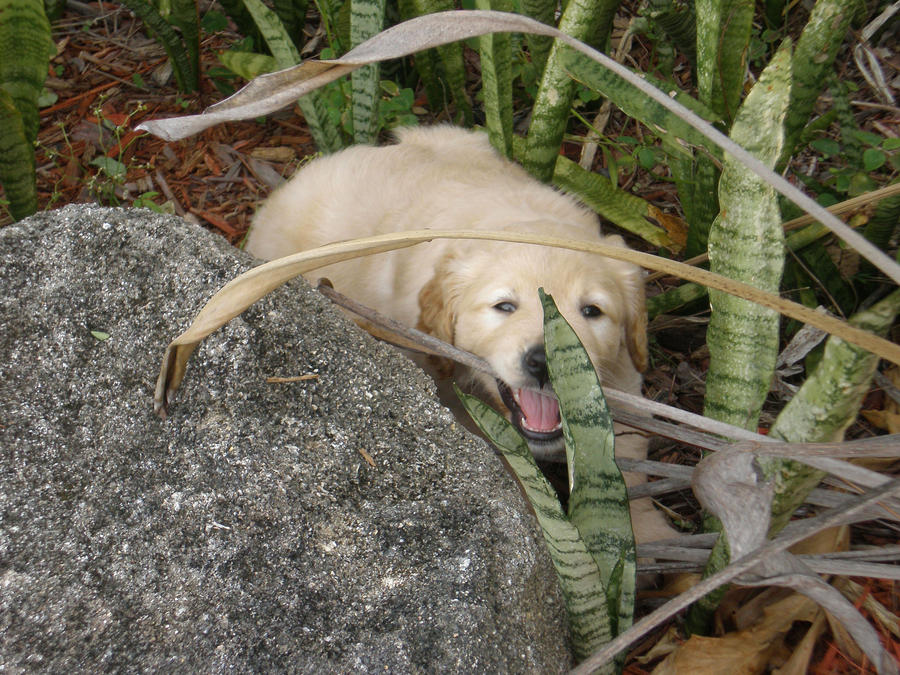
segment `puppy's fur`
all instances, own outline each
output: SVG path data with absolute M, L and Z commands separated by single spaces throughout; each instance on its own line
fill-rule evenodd
M 537 289 L 544 287 L 581 339 L 604 384 L 638 395 L 647 353 L 643 283 L 637 266 L 595 255 L 523 244 L 456 240 L 436 240 L 426 244 L 325 267 L 309 275 L 314 278 L 328 277 L 338 291 L 407 325 L 416 327 L 486 359 L 502 381 L 477 372 L 460 373 L 462 383 L 487 395 L 497 407 L 505 410 L 533 448 L 561 445 L 558 406 L 547 381 L 543 350 L 542 314 Z M 260 258 L 272 259 L 329 243 L 370 235 L 416 229 L 509 230 L 625 246 L 619 236 L 601 237 L 597 217 L 574 200 L 532 179 L 522 168 L 496 155 L 485 135 L 447 126 L 398 130 L 398 144 L 379 148 L 358 146 L 312 162 L 272 194 L 256 214 L 245 249 Z M 672 536 L 673 532 L 647 499 L 633 503 L 632 514 L 639 542 Z M 637 458 L 646 457 L 646 442 L 639 436 L 630 433 L 617 438 L 617 454 Z M 640 482 L 644 477 L 626 474 L 628 484 Z

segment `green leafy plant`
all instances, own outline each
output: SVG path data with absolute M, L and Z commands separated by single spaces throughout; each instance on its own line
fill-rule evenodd
M 563 510 L 554 491 L 537 466 L 526 442 L 505 418 L 476 398 L 457 391 L 466 409 L 481 429 L 501 451 L 518 478 L 533 507 L 547 543 L 566 603 L 576 659 L 584 659 L 632 624 L 635 583 L 635 547 L 624 480 L 614 460 L 614 435 L 611 417 L 594 368 L 582 345 L 549 296 L 541 291 L 548 372 L 554 389 L 558 396 L 570 478 L 570 494 L 567 514 Z

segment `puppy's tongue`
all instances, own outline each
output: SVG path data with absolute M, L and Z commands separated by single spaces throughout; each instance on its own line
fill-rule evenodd
M 547 396 L 531 389 L 517 389 L 514 396 L 524 416 L 523 426 L 531 431 L 543 433 L 552 432 L 558 428 L 560 423 L 560 413 L 557 399 L 551 396 Z

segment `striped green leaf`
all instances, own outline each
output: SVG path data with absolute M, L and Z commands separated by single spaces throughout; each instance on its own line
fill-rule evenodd
M 696 15 L 694 3 L 681 0 L 648 0 L 647 7 L 641 12 L 661 29 L 677 49 L 687 57 L 693 65 L 696 61 Z
M 505 157 L 512 157 L 513 125 L 511 54 L 511 42 L 509 33 L 495 33 L 479 36 L 479 46 L 486 125 L 492 145 Z M 511 0 L 475 0 L 475 9 L 493 10 L 510 12 L 514 9 Z
M 362 67 L 351 73 L 351 102 L 354 142 L 358 144 L 374 144 L 378 128 L 378 116 L 380 68 L 378 63 Z M 350 19 L 350 45 L 354 47 L 381 31 L 384 25 L 385 7 L 385 0 L 351 0 Z
M 178 87 L 182 92 L 196 91 L 199 81 L 199 75 L 195 67 L 191 56 L 180 34 L 160 15 L 155 6 L 146 0 L 122 0 L 123 4 L 142 20 L 147 27 L 157 38 L 168 55 Z
M 183 48 L 195 81 L 194 89 L 199 88 L 200 60 L 200 23 L 197 0 L 156 0 L 156 4 L 159 9 L 160 14 L 166 22 L 176 27 L 180 31 Z
M 34 146 L 27 138 L 22 116 L 15 106 L 11 96 L 0 87 L 0 184 L 4 189 L 12 218 L 19 220 L 36 212 L 37 206 Z
M 306 23 L 306 17 L 308 6 L 308 0 L 273 0 L 272 5 L 275 12 L 284 26 L 287 33 L 297 47 L 301 48 L 303 44 L 303 30 Z
M 740 102 L 747 71 L 747 64 L 754 8 L 754 0 L 698 0 L 695 4 L 697 20 L 697 80 L 700 100 L 719 115 L 730 121 L 734 119 Z
M 761 407 L 768 390 L 777 356 L 779 313 L 718 291 L 710 291 L 711 317 L 707 335 L 710 357 L 705 404 L 705 415 L 745 428 L 755 429 Z M 712 271 L 771 292 L 778 292 L 784 263 L 784 238 L 775 191 L 732 158 L 727 156 L 719 188 L 720 213 L 710 232 L 709 247 L 710 267 Z M 777 52 L 740 108 L 730 136 L 771 168 L 783 148 L 783 121 L 789 100 L 791 79 L 791 47 L 787 45 Z
M 575 194 L 585 203 L 606 219 L 642 238 L 655 246 L 671 248 L 672 244 L 665 230 L 649 221 L 652 206 L 641 198 L 619 189 L 610 180 L 599 174 L 584 169 L 576 163 L 560 155 L 557 159 L 553 179 L 553 183 L 562 190 Z
M 668 139 L 673 136 L 693 146 L 704 148 L 714 156 L 721 157 L 722 153 L 687 122 L 675 115 L 622 78 L 616 75 L 593 60 L 566 46 L 560 53 L 561 62 L 571 77 L 605 96 L 629 116 L 640 121 L 661 138 Z M 712 110 L 684 92 L 675 89 L 666 93 L 689 109 L 708 121 L 716 122 L 719 118 Z M 666 88 L 663 82 L 646 75 L 640 76 L 664 92 Z
M 785 122 L 786 140 L 780 163 L 784 163 L 795 150 L 800 133 L 810 120 L 814 105 L 827 81 L 827 75 L 833 72 L 835 55 L 844 40 L 851 21 L 858 12 L 865 11 L 865 4 L 859 0 L 818 0 L 797 43 L 793 68 L 793 82 L 790 107 Z
M 422 54 L 416 54 L 416 66 L 425 84 L 430 104 L 434 110 L 444 109 L 443 86 L 437 77 L 438 65 L 442 66 L 444 80 L 463 124 L 468 127 L 472 122 L 472 107 L 465 89 L 465 67 L 461 43 L 450 43 L 428 50 L 427 55 L 420 68 L 419 60 Z M 452 0 L 401 0 L 401 14 L 408 18 L 452 10 L 456 8 Z
M 227 68 L 241 77 L 249 80 L 266 73 L 273 72 L 279 68 L 275 59 L 270 55 L 247 52 L 241 52 L 229 50 L 218 54 L 219 61 Z
M 463 393 L 457 389 L 457 393 L 464 406 L 479 427 L 501 451 L 520 482 L 532 506 L 544 536 L 565 600 L 575 656 L 581 661 L 613 638 L 607 607 L 607 600 L 599 570 L 594 558 L 588 551 L 577 529 L 567 520 L 555 492 L 537 466 L 526 442 L 509 422 L 493 409 L 474 397 Z
M 707 375 L 704 415 L 748 429 L 756 429 L 760 412 L 769 388 L 777 357 L 779 334 L 779 313 L 751 302 L 710 289 L 709 295 L 712 312 L 707 333 L 710 365 Z M 772 292 L 778 292 L 784 264 L 784 235 L 775 191 L 728 155 L 719 185 L 720 214 L 714 222 L 709 235 L 710 270 Z M 739 109 L 730 136 L 771 168 L 777 160 L 784 145 L 783 121 L 789 101 L 791 80 L 791 46 L 787 43 L 775 55 Z M 701 599 L 688 613 L 688 624 L 691 631 L 703 630 L 721 598 L 722 589 Z M 723 533 L 714 546 L 703 574 L 708 577 L 729 563 L 727 540 Z M 704 523 L 704 530 L 718 531 L 721 525 L 710 515 L 709 524 Z
M 569 521 L 576 527 L 599 568 L 604 587 L 616 594 L 608 597 L 609 605 L 618 608 L 612 628 L 615 635 L 631 625 L 634 601 L 635 579 L 635 548 L 625 483 L 614 456 L 614 435 L 612 419 L 594 367 L 578 337 L 559 312 L 552 298 L 541 290 L 540 295 L 544 313 L 545 346 L 549 375 L 559 401 L 570 478 Z
M 280 69 L 284 69 L 298 64 L 301 60 L 299 52 L 277 15 L 260 0 L 243 0 L 244 4 L 264 38 Z M 298 98 L 298 104 L 319 150 L 325 153 L 334 152 L 343 146 L 338 126 L 329 122 L 325 105 L 319 92 L 312 92 Z
M 825 442 L 842 440 L 846 429 L 856 418 L 878 363 L 878 356 L 831 336 L 826 343 L 824 353 L 817 367 L 778 416 L 770 432 L 770 436 L 791 442 Z M 771 534 L 775 533 L 784 527 L 794 512 L 823 477 L 823 473 L 799 462 L 763 457 L 758 459 L 766 476 L 775 479 L 775 496 L 773 500 Z M 857 313 L 848 321 L 853 325 L 883 336 L 893 324 L 900 311 L 900 290 L 896 290 L 888 296 L 868 309 Z
M 21 116 L 27 141 L 32 144 L 37 137 L 39 123 L 37 102 L 47 74 L 50 56 L 56 52 L 51 37 L 50 26 L 45 14 L 42 0 L 0 0 L 0 88 L 6 92 Z
M 546 25 L 555 26 L 557 4 L 556 0 L 521 0 L 521 13 Z M 550 37 L 530 34 L 525 36 L 527 41 L 531 61 L 539 75 L 543 72 L 554 40 Z
M 564 134 L 575 89 L 564 63 L 565 46 L 557 40 L 553 44 L 541 79 L 537 96 L 532 111 L 532 118 L 527 137 L 525 151 L 520 159 L 524 167 L 534 176 L 545 183 L 552 179 L 555 163 Z M 595 44 L 606 39 L 612 24 L 612 18 L 620 0 L 570 0 L 566 5 L 559 24 L 559 30 L 583 42 Z

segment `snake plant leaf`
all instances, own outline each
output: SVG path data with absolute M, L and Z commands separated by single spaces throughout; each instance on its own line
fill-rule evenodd
M 485 123 L 492 144 L 499 153 L 508 158 L 512 156 L 513 134 L 512 74 L 511 70 L 512 48 L 509 34 L 497 33 L 479 37 L 479 49 L 482 79 L 482 90 L 484 98 Z M 509 0 L 475 0 L 475 8 L 511 12 L 514 4 Z
M 142 20 L 147 27 L 157 38 L 168 55 L 178 87 L 182 91 L 187 92 L 196 90 L 198 86 L 198 73 L 195 69 L 188 51 L 178 31 L 164 19 L 154 5 L 146 0 L 122 0 L 123 4 Z
M 217 55 L 220 62 L 227 68 L 241 77 L 250 80 L 263 74 L 272 72 L 278 69 L 278 64 L 272 55 L 228 50 Z
M 579 660 L 586 658 L 613 637 L 605 592 L 600 572 L 594 557 L 588 551 L 579 531 L 566 517 L 554 491 L 538 468 L 526 442 L 506 419 L 479 399 L 457 390 L 457 394 L 472 418 L 483 432 L 500 450 L 521 484 L 531 504 L 543 533 L 564 597 L 573 643 L 573 651 Z
M 49 58 L 56 52 L 51 38 L 50 25 L 45 14 L 42 0 L 0 0 L 0 88 L 6 92 L 21 116 L 27 141 L 32 144 L 37 137 L 39 123 L 38 112 L 38 101 L 48 70 Z
M 34 146 L 27 138 L 22 115 L 15 106 L 9 93 L 0 88 L 0 184 L 4 189 L 12 217 L 17 221 L 37 212 L 37 195 L 36 191 Z
M 865 4 L 859 0 L 817 0 L 808 20 L 798 40 L 794 58 L 791 102 L 785 121 L 786 140 L 780 163 L 784 163 L 796 149 L 798 138 L 809 121 L 815 104 L 827 79 L 828 74 L 833 73 L 834 61 L 838 50 L 843 43 L 850 24 L 856 14 L 865 10 Z
M 778 353 L 779 314 L 754 303 L 709 289 L 711 315 L 706 337 L 711 361 L 707 375 L 703 415 L 747 429 L 755 429 L 773 374 Z M 720 215 L 715 220 L 709 234 L 710 270 L 772 292 L 778 292 L 784 265 L 784 237 L 777 197 L 774 191 L 732 158 L 727 155 L 719 186 Z M 787 42 L 777 52 L 739 109 L 731 131 L 732 138 L 752 152 L 767 166 L 773 166 L 781 153 L 784 138 L 783 123 L 789 101 L 791 81 L 791 46 Z M 691 630 L 702 630 L 720 600 L 722 589 L 691 607 L 687 620 Z M 712 550 L 704 574 L 708 576 L 718 571 L 729 562 L 727 537 L 722 534 Z M 705 529 L 718 531 L 719 523 L 711 518 Z
M 551 26 L 556 24 L 557 1 L 553 0 L 521 0 L 520 12 L 525 15 L 539 22 Z M 535 66 L 538 77 L 543 73 L 554 40 L 548 36 L 529 34 L 526 37 L 531 63 Z
M 462 120 L 468 127 L 472 121 L 472 109 L 465 87 L 465 69 L 462 46 L 451 41 L 442 41 L 431 46 L 425 54 L 417 55 L 416 66 L 425 85 L 429 103 L 433 110 L 443 110 L 446 106 L 445 90 L 448 90 L 457 110 L 462 116 Z M 452 0 L 400 0 L 401 13 L 407 18 L 420 17 L 453 11 L 456 6 Z M 438 74 L 441 67 L 443 71 L 443 82 Z M 426 57 L 420 67 L 419 60 L 420 56 Z
M 629 116 L 640 121 L 662 139 L 669 139 L 673 136 L 692 146 L 700 147 L 721 160 L 722 152 L 690 124 L 656 102 L 648 100 L 646 95 L 627 82 L 585 55 L 567 47 L 560 52 L 561 62 L 571 77 L 605 96 Z M 673 98 L 696 114 L 710 122 L 718 122 L 720 117 L 700 101 L 679 90 L 667 91 L 664 82 L 642 73 L 641 78 Z
M 354 144 L 374 144 L 378 128 L 378 112 L 380 88 L 380 67 L 377 62 L 363 67 L 351 73 L 351 109 L 353 124 Z M 385 14 L 385 0 L 350 0 L 350 38 L 351 46 L 355 47 L 383 29 Z
M 612 628 L 615 635 L 632 625 L 635 585 L 635 546 L 624 479 L 615 461 L 612 419 L 595 370 L 580 340 L 558 310 L 551 296 L 540 290 L 539 294 L 543 305 L 546 359 L 551 382 L 558 397 L 570 477 L 569 521 L 576 527 L 599 568 L 604 587 L 615 592 L 616 596 L 607 598 L 610 604 L 618 609 Z
M 617 188 L 610 180 L 599 174 L 584 169 L 575 162 L 560 155 L 556 161 L 553 183 L 563 190 L 577 195 L 586 204 L 607 220 L 657 246 L 672 249 L 678 248 L 663 228 L 653 224 L 660 215 L 657 209 L 646 201 L 637 196 Z
M 791 442 L 822 442 L 842 440 L 846 429 L 857 417 L 863 398 L 868 391 L 879 359 L 871 353 L 837 338 L 831 337 L 827 340 L 823 356 L 818 365 L 777 418 L 770 431 L 772 437 Z M 772 534 L 781 531 L 794 512 L 823 477 L 823 473 L 799 462 L 761 456 L 759 462 L 765 475 L 774 480 L 776 490 L 772 508 Z M 900 311 L 900 290 L 896 290 L 868 309 L 858 312 L 848 321 L 853 325 L 881 335 L 889 331 Z
M 642 13 L 661 29 L 679 51 L 685 55 L 693 66 L 696 62 L 696 13 L 694 3 L 683 0 L 649 0 Z
M 243 0 L 245 6 L 252 17 L 277 63 L 279 68 L 286 69 L 301 63 L 300 53 L 275 12 L 269 8 L 260 0 Z M 343 144 L 338 126 L 328 122 L 326 107 L 319 93 L 311 90 L 296 100 L 319 150 L 325 153 L 331 153 L 341 148 Z
M 195 81 L 194 90 L 199 86 L 200 62 L 200 20 L 198 10 L 198 4 L 196 0 L 156 0 L 156 5 L 160 14 L 166 22 L 176 27 L 180 31 L 182 48 L 186 55 L 190 70 Z
M 695 7 L 697 19 L 697 80 L 700 100 L 717 114 L 729 121 L 734 119 L 739 106 L 746 76 L 754 7 L 754 0 L 697 0 Z
M 738 298 L 710 290 L 710 303 L 712 310 L 707 336 L 710 358 L 705 401 L 705 415 L 748 429 L 755 429 L 761 408 L 768 391 L 777 356 L 779 320 L 778 313 Z M 778 291 L 784 264 L 784 239 L 777 197 L 774 190 L 727 156 L 719 190 L 721 212 L 710 231 L 709 252 L 711 270 L 774 293 Z M 768 166 L 774 166 L 783 148 L 783 122 L 789 101 L 791 81 L 791 47 L 787 43 L 775 55 L 738 111 L 731 133 L 732 138 L 753 153 Z
M 532 116 L 526 140 L 525 150 L 520 159 L 524 167 L 535 177 L 543 182 L 548 182 L 552 179 L 555 163 L 564 134 L 575 89 L 574 83 L 568 75 L 564 62 L 565 45 L 558 40 L 553 43 L 541 78 L 537 95 L 532 110 Z M 564 4 L 564 10 L 559 22 L 559 30 L 577 40 L 590 44 L 605 41 L 611 27 L 614 14 L 620 0 L 583 0 Z

